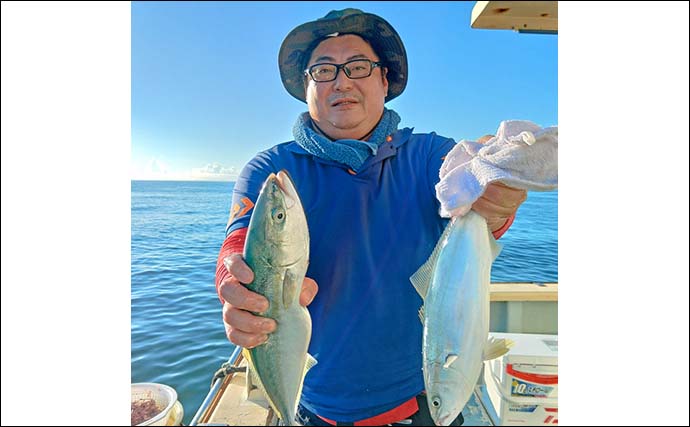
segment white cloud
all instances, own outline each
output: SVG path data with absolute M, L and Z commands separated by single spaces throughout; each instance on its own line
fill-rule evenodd
M 174 180 L 181 181 L 236 181 L 240 171 L 235 166 L 226 167 L 216 162 L 207 164 L 205 166 L 185 171 L 177 171 L 172 168 L 165 162 L 159 159 L 151 158 L 144 167 L 137 167 L 132 165 L 131 177 L 135 180 L 163 180 L 170 181 Z
M 201 168 L 193 168 L 191 174 L 193 180 L 208 180 L 231 181 L 235 181 L 239 174 L 239 170 L 233 166 L 229 167 L 226 167 L 216 162 L 210 163 Z

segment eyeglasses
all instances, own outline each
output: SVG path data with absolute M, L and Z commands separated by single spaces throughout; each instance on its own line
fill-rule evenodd
M 324 63 L 314 64 L 305 70 L 305 75 L 308 74 L 316 82 L 325 82 L 334 81 L 337 77 L 339 70 L 343 69 L 347 77 L 351 79 L 358 79 L 365 78 L 370 76 L 374 68 L 383 66 L 382 62 L 374 62 L 367 59 L 355 59 L 342 64 Z

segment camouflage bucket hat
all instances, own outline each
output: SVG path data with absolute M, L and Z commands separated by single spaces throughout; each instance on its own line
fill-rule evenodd
M 389 84 L 388 94 L 385 99 L 385 103 L 392 100 L 404 91 L 407 81 L 407 61 L 405 49 L 401 39 L 396 31 L 388 22 L 376 15 L 363 12 L 358 9 L 349 8 L 342 10 L 329 12 L 325 17 L 301 25 L 292 30 L 283 41 L 279 53 L 279 67 L 282 81 L 285 87 L 290 94 L 301 101 L 306 102 L 304 82 L 304 72 L 311 52 L 321 41 L 335 33 L 340 34 L 354 34 L 359 35 L 368 41 L 388 71 L 387 77 Z

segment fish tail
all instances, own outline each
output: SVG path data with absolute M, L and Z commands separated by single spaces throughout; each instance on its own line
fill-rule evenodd
M 514 341 L 507 339 L 497 339 L 490 337 L 485 347 L 483 358 L 485 360 L 489 360 L 497 358 L 502 356 L 508 352 L 514 345 Z

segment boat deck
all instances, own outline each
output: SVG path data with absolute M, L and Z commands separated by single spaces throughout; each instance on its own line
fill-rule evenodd
M 277 425 L 277 419 L 270 408 L 266 400 L 258 389 L 253 389 L 247 399 L 245 391 L 246 377 L 244 372 L 237 372 L 227 383 L 221 393 L 214 410 L 207 420 L 196 425 L 200 426 L 221 425 L 252 426 L 266 426 Z M 496 416 L 492 413 L 493 409 L 482 404 L 482 396 L 485 392 L 483 385 L 478 385 L 469 401 L 463 410 L 463 415 L 465 419 L 464 425 L 473 426 L 491 426 L 495 425 Z M 489 401 L 484 397 L 484 402 Z
M 246 389 L 246 372 L 236 372 L 229 378 L 227 377 L 219 393 L 219 397 L 212 412 L 205 421 L 197 425 L 223 425 L 252 426 L 264 426 L 277 425 L 277 419 L 264 396 L 256 387 L 247 396 Z M 238 366 L 246 366 L 246 362 L 241 357 Z
M 490 331 L 495 332 L 558 334 L 558 283 L 491 283 L 491 316 Z M 262 426 L 277 425 L 277 419 L 262 393 L 254 387 L 247 397 L 246 376 L 244 372 L 238 371 L 229 374 L 223 378 L 219 388 L 209 394 L 207 406 L 199 411 L 190 425 L 234 425 L 238 426 L 247 425 Z M 489 403 L 482 374 L 473 395 L 463 410 L 465 421 L 464 425 L 489 426 L 498 425 L 500 421 Z M 231 357 L 235 367 L 246 366 L 243 358 L 239 352 L 238 358 Z

